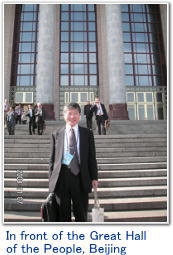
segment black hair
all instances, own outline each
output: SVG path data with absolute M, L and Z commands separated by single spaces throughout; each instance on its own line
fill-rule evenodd
M 81 109 L 79 104 L 77 103 L 72 102 L 64 106 L 64 108 L 63 112 L 67 112 L 66 111 L 71 109 L 75 109 L 79 111 L 79 113 L 81 113 Z

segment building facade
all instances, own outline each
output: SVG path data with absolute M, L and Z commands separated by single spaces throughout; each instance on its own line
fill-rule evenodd
M 110 119 L 153 120 L 158 120 L 167 118 L 167 36 L 167 4 L 153 4 L 70 4 L 16 4 L 4 4 L 4 97 L 8 99 L 11 105 L 20 103 L 25 104 L 41 102 L 45 107 L 47 119 L 61 120 L 63 107 L 65 103 L 77 101 L 82 107 L 88 100 L 93 101 L 95 96 L 99 96 L 108 109 Z

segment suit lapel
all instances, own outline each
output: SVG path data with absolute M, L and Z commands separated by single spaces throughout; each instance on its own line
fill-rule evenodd
M 63 159 L 62 158 L 64 147 L 64 133 L 65 127 L 61 128 L 56 134 L 56 151 L 58 155 L 57 155 L 59 159 Z
M 83 157 L 85 154 L 84 150 L 85 148 L 85 137 L 83 133 L 83 129 L 79 126 L 79 135 L 80 141 L 79 139 L 80 143 L 80 163 L 82 163 Z

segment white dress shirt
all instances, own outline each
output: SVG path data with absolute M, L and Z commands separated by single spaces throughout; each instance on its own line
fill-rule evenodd
M 102 104 L 96 104 L 97 108 L 97 114 L 95 115 L 100 115 L 98 116 L 103 115 L 103 111 L 101 105 Z
M 32 109 L 29 109 L 29 112 L 31 118 L 32 116 Z

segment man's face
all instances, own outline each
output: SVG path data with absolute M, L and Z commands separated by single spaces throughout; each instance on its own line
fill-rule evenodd
M 76 123 L 77 125 L 80 119 L 80 114 L 78 110 L 76 109 L 69 109 L 71 110 L 67 110 L 64 114 L 64 118 L 67 124 L 71 126 L 72 127 L 76 125 Z
M 101 103 L 100 102 L 99 98 L 95 98 L 95 103 L 97 104 Z

